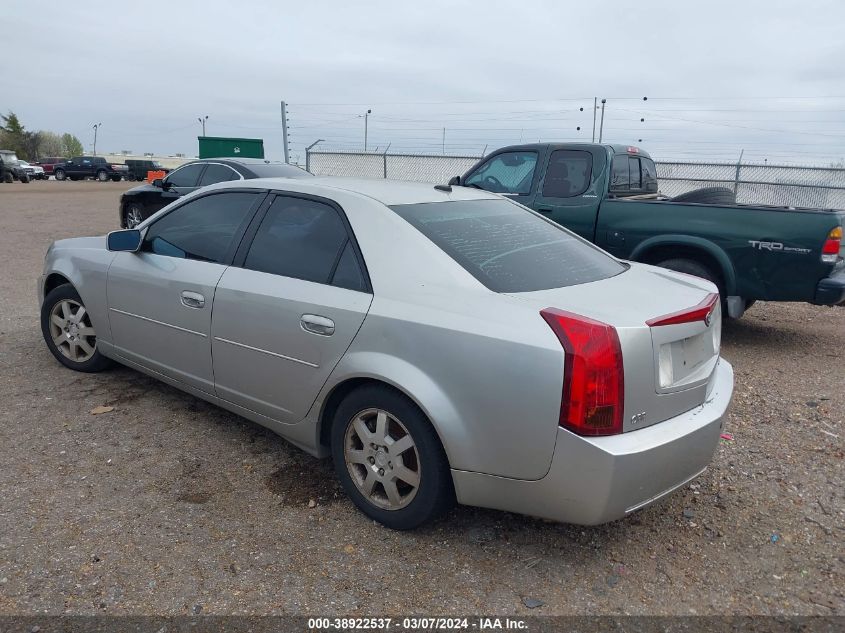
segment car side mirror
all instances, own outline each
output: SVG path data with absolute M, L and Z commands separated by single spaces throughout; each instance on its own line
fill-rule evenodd
M 151 184 L 156 187 L 163 189 L 164 189 L 164 183 L 163 179 L 159 178 L 153 180 Z
M 449 180 L 448 184 L 451 186 L 460 186 L 461 184 L 461 176 L 454 176 Z
M 137 252 L 140 248 L 143 237 L 142 231 L 135 229 L 127 229 L 110 232 L 107 237 L 107 246 L 109 251 L 124 252 Z

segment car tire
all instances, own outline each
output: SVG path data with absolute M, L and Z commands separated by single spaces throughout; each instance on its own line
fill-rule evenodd
M 100 182 L 104 182 L 108 181 L 109 177 L 108 173 L 104 170 L 100 170 L 96 172 L 96 179 Z
M 141 204 L 137 203 L 129 203 L 124 207 L 122 222 L 123 227 L 129 229 L 134 228 L 144 220 L 143 208 Z
M 725 187 L 706 187 L 684 193 L 672 198 L 672 202 L 681 202 L 720 205 L 736 205 L 736 194 L 732 189 Z
M 446 512 L 456 502 L 447 456 L 434 429 L 419 407 L 399 392 L 385 386 L 372 385 L 362 387 L 350 393 L 341 403 L 333 416 L 331 432 L 332 457 L 335 471 L 347 495 L 364 514 L 387 527 L 398 530 L 414 529 Z
M 114 182 L 120 182 L 122 178 L 120 177 L 122 176 L 114 176 L 110 179 Z
M 114 362 L 101 354 L 97 348 L 96 332 L 79 294 L 71 284 L 63 284 L 48 292 L 41 307 L 41 324 L 42 334 L 49 350 L 60 363 L 73 370 L 88 373 L 99 372 L 111 366 Z
M 15 180 L 14 179 L 13 175 L 9 172 L 5 172 L 3 175 L 3 182 L 9 184 L 7 183 L 11 183 Z
M 56 180 L 59 181 L 64 181 L 66 178 L 66 172 L 62 169 L 56 169 L 53 174 Z

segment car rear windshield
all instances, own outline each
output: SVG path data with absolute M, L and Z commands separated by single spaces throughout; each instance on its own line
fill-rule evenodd
M 288 164 L 280 163 L 257 163 L 245 165 L 245 167 L 254 173 L 258 178 L 273 177 L 284 177 L 293 178 L 310 177 L 313 175 L 303 169 Z
M 617 275 L 626 270 L 624 265 L 558 225 L 537 216 L 512 201 L 496 199 L 396 205 L 390 208 L 417 229 L 489 289 L 498 292 L 525 292 L 564 287 L 596 281 Z

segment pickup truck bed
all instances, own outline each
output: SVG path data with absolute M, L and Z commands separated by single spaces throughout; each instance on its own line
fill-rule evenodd
M 645 198 L 657 193 L 658 185 L 655 166 L 648 154 L 636 147 L 580 143 L 560 144 L 545 143 L 505 147 L 483 159 L 463 176 L 452 179 L 452 183 L 498 192 L 538 212 L 620 258 L 658 265 L 707 278 L 719 286 L 727 314 L 737 319 L 754 300 L 797 301 L 828 305 L 845 303 L 845 250 L 841 241 L 845 212 L 836 210 L 800 209 L 734 204 L 710 204 Z

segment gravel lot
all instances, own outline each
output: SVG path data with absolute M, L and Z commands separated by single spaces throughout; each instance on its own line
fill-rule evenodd
M 712 467 L 697 481 L 662 504 L 610 525 L 592 528 L 555 524 L 500 512 L 460 507 L 436 525 L 411 533 L 395 533 L 366 520 L 341 493 L 328 463 L 315 460 L 258 426 L 126 368 L 89 376 L 64 369 L 47 353 L 38 327 L 35 285 L 48 244 L 57 238 L 104 233 L 117 227 L 117 200 L 130 183 L 58 182 L 0 185 L 0 563 L 0 614 L 346 614 L 350 615 L 455 614 L 845 614 L 845 363 L 845 309 L 793 304 L 759 304 L 724 332 L 723 353 L 735 366 L 737 387 L 727 429 L 735 440 L 722 442 Z M 90 410 L 104 404 L 115 409 L 93 416 Z M 528 610 L 527 599 L 544 603 Z

